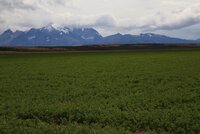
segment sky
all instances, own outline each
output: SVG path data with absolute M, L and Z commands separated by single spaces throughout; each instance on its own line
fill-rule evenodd
M 195 39 L 200 38 L 200 0 L 0 0 L 0 31 L 1 33 L 7 29 L 18 30 L 27 30 L 33 27 L 38 28 L 51 24 L 58 26 L 79 27 L 90 27 L 94 28 L 98 31 L 104 36 L 105 36 L 117 33 L 128 34 L 153 33 L 162 34 L 170 36 L 188 39 Z

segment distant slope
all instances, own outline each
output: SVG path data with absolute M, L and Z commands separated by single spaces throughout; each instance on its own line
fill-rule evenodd
M 200 41 L 200 40 L 186 40 L 177 38 L 167 37 L 167 36 L 150 33 L 143 34 L 137 35 L 133 35 L 127 34 L 123 35 L 119 33 L 114 35 L 111 35 L 106 37 L 102 37 L 95 29 L 91 28 L 78 28 L 58 27 L 54 27 L 51 25 L 44 27 L 36 29 L 37 28 L 33 28 L 29 30 L 24 32 L 22 31 L 18 31 L 14 32 L 10 30 L 6 30 L 1 36 L 0 34 L 0 46 L 69 46 L 84 45 L 105 44 L 176 44 L 199 43 Z
M 109 36 L 106 37 L 102 39 L 102 43 L 105 44 L 154 44 L 152 43 L 161 44 L 169 44 L 186 43 L 193 43 L 196 41 L 188 40 L 181 39 L 169 37 L 163 35 L 153 34 L 151 33 L 145 33 L 147 34 L 133 35 L 125 34 L 127 35 L 117 34 Z

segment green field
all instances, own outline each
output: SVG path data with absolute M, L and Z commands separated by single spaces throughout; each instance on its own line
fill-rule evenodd
M 141 134 L 150 133 L 166 133 L 195 134 L 200 133 L 200 51 L 191 51 L 157 51 L 135 52 L 82 52 L 60 53 L 43 53 L 0 54 L 0 134 L 9 133 L 20 134 L 67 133 L 72 134 L 76 133 L 85 134 L 96 133 L 100 134 L 133 133 Z

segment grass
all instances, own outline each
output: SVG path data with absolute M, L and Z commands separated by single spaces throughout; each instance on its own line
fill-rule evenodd
M 33 54 L 4 54 L 0 55 L 0 134 L 15 133 L 15 134 L 40 133 L 70 133 L 91 134 L 130 133 L 144 134 L 147 133 L 178 133 L 182 134 L 187 133 L 200 133 L 200 51 L 156 51 L 144 52 L 92 52 Z

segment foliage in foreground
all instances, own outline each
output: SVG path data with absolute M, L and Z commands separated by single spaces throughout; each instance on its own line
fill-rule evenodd
M 51 54 L 24 54 L 0 55 L 0 133 L 81 133 L 100 133 L 109 133 L 178 133 L 182 134 L 187 133 L 196 133 L 200 132 L 200 51 L 176 51 L 172 52 L 100 52 Z

